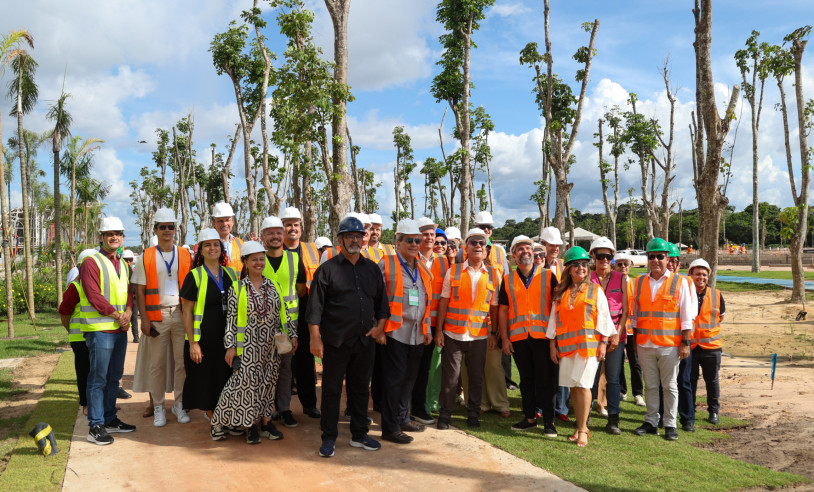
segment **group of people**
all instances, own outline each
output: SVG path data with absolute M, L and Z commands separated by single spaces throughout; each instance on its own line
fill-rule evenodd
M 619 435 L 620 400 L 628 393 L 623 368 L 627 353 L 635 402 L 647 407 L 646 418 L 635 434 L 656 434 L 663 424 L 666 439 L 677 440 L 677 413 L 684 431 L 694 431 L 696 382 L 703 371 L 711 423 L 718 423 L 718 372 L 721 354 L 720 324 L 726 310 L 720 292 L 706 287 L 711 268 L 702 258 L 690 264 L 689 277 L 678 274 L 678 248 L 657 237 L 647 244 L 649 273 L 629 277 L 631 261 L 606 238 L 598 238 L 588 250 L 574 245 L 560 258 L 561 234 L 554 226 L 543 229 L 538 243 L 523 235 L 513 238 L 508 253 L 491 239 L 494 223 L 490 212 L 478 212 L 474 227 L 463 235 L 455 226 L 442 230 L 431 218 L 403 219 L 396 224 L 394 245 L 381 244 L 382 220 L 378 214 L 350 213 L 339 222 L 336 246 L 324 237 L 313 243 L 301 242 L 302 215 L 291 207 L 263 221 L 258 239 L 244 242 L 231 234 L 235 216 L 229 204 L 218 203 L 212 213 L 213 228 L 200 230 L 193 251 L 175 245 L 176 214 L 161 208 L 153 216 L 157 244 L 145 250 L 132 268 L 119 255 L 125 228 L 115 216 L 102 219 L 99 234 L 100 247 L 80 254 L 78 278 L 70 283 L 60 310 L 77 358 L 87 358 L 87 378 L 77 373 L 78 390 L 87 395 L 88 441 L 101 445 L 113 443 L 112 433 L 134 431 L 136 427 L 118 420 L 116 402 L 133 310 L 138 308 L 141 333 L 133 389 L 150 393 L 150 414 L 156 427 L 166 426 L 165 393 L 175 393 L 171 412 L 181 424 L 190 422 L 189 410 L 205 411 L 213 441 L 242 434 L 250 445 L 284 437 L 274 421 L 290 428 L 299 425 L 290 407 L 294 386 L 305 415 L 321 420 L 320 456 L 334 456 L 344 386 L 352 446 L 375 451 L 382 445 L 369 435 L 368 403 L 372 395 L 374 410 L 381 412 L 381 440 L 407 445 L 429 425 L 448 430 L 456 401 L 463 399 L 468 427 L 477 427 L 485 410 L 510 418 L 511 356 L 519 373 L 523 416 L 511 429 L 524 432 L 536 428 L 541 417 L 544 436 L 557 437 L 555 419 L 567 420 L 569 398 L 576 418 L 576 431 L 567 439 L 587 447 L 589 414 L 596 399 L 607 416 L 606 432 Z M 322 360 L 321 405 L 317 408 L 315 356 Z

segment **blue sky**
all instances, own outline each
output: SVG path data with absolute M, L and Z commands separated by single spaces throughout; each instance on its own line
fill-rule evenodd
M 214 34 L 223 31 L 252 2 L 213 0 L 186 1 L 150 0 L 135 2 L 88 0 L 52 2 L 25 1 L 0 15 L 0 33 L 26 27 L 35 37 L 34 57 L 39 63 L 40 105 L 26 120 L 26 127 L 43 132 L 49 127 L 44 117 L 48 104 L 57 98 L 65 71 L 75 135 L 105 139 L 96 159 L 96 175 L 112 186 L 105 213 L 122 217 L 129 230 L 128 245 L 138 237 L 130 209 L 129 184 L 142 166 L 151 165 L 155 127 L 169 128 L 189 112 L 195 115 L 198 155 L 207 160 L 212 141 L 222 149 L 238 118 L 230 81 L 215 74 L 208 48 Z M 638 93 L 641 111 L 666 122 L 668 107 L 659 70 L 669 55 L 673 84 L 678 87 L 676 148 L 678 169 L 673 198 L 684 198 L 684 208 L 695 207 L 687 126 L 694 103 L 693 2 L 552 0 L 551 26 L 555 71 L 571 82 L 577 67 L 570 56 L 589 39 L 579 24 L 599 18 L 600 25 L 583 120 L 575 150 L 577 162 L 572 171 L 572 206 L 583 211 L 602 212 L 596 149 L 592 146 L 598 118 L 614 104 L 623 106 L 628 92 Z M 435 22 L 436 1 L 353 0 L 350 15 L 349 81 L 356 100 L 347 107 L 354 144 L 361 146 L 360 165 L 376 172 L 383 184 L 378 197 L 384 217 L 393 207 L 392 175 L 395 153 L 392 142 L 392 127 L 403 124 L 413 140 L 416 160 L 441 156 L 436 134 L 446 103 L 437 103 L 428 92 L 440 53 L 441 26 Z M 472 56 L 473 104 L 483 105 L 495 123 L 495 133 L 490 136 L 497 222 L 537 215 L 536 206 L 528 200 L 534 179 L 539 179 L 541 119 L 532 95 L 532 70 L 518 63 L 519 52 L 530 40 L 544 45 L 542 1 L 496 0 L 474 38 L 478 46 Z M 718 1 L 714 4 L 712 57 L 719 106 L 725 104 L 733 84 L 741 80 L 732 56 L 754 29 L 761 30 L 762 40 L 780 44 L 782 36 L 814 18 L 811 1 L 782 1 Z M 791 205 L 779 115 L 773 110 L 778 88 L 768 85 L 761 129 L 760 199 L 782 206 Z M 751 202 L 751 140 L 748 105 L 742 101 L 736 110 L 740 119 L 729 198 L 739 210 Z M 321 1 L 309 1 L 316 14 L 314 35 L 331 57 L 333 27 Z M 270 48 L 280 54 L 284 49 L 272 13 L 268 11 Z M 640 188 L 640 174 L 633 168 L 622 175 L 621 196 L 631 187 Z M 814 80 L 810 51 L 804 60 L 807 97 L 811 97 Z M 1 99 L 4 142 L 12 130 L 8 100 Z M 453 123 L 450 111 L 445 122 L 445 146 L 449 152 L 454 143 L 449 133 Z M 233 188 L 246 187 L 239 164 L 234 166 Z M 42 147 L 37 158 L 43 167 L 49 167 L 50 150 Z M 12 203 L 20 204 L 20 194 L 12 190 Z M 417 190 L 424 179 L 416 175 Z

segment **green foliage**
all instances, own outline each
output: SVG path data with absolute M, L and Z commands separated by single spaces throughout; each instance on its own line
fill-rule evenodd
M 7 96 L 9 100 L 14 101 L 11 108 L 9 115 L 13 117 L 17 117 L 17 108 L 18 88 L 21 96 L 20 102 L 23 115 L 27 114 L 34 109 L 38 98 L 38 88 L 34 79 L 38 65 L 28 53 L 24 51 L 19 51 L 10 60 L 10 65 L 14 76 L 9 80 Z
M 34 304 L 38 311 L 45 309 L 57 309 L 57 292 L 54 284 L 55 272 L 53 268 L 36 268 L 34 271 Z M 15 313 L 25 312 L 27 309 L 25 299 L 27 292 L 23 275 L 18 273 L 14 278 L 12 285 L 14 308 Z M 6 282 L 0 283 L 0 316 L 7 316 L 7 309 Z
M 785 239 L 790 240 L 797 234 L 798 226 L 798 207 L 787 207 L 782 210 L 777 219 L 782 225 L 780 232 L 781 236 Z

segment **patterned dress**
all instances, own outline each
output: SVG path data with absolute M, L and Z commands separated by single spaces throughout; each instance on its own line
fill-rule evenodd
M 274 345 L 273 336 L 281 331 L 280 313 L 281 297 L 273 282 L 264 277 L 262 289 L 258 291 L 247 277 L 239 281 L 239 287 L 246 286 L 245 292 L 248 296 L 248 317 L 243 349 L 239 368 L 233 372 L 222 391 L 213 415 L 212 424 L 226 426 L 249 427 L 260 417 L 271 417 L 275 403 L 276 385 L 279 374 L 281 358 Z M 236 347 L 238 292 L 233 289 L 228 292 L 227 321 L 224 342 L 225 348 Z M 287 324 L 288 333 L 294 333 L 292 323 Z M 265 309 L 258 309 L 260 301 Z M 264 310 L 266 316 L 261 316 Z

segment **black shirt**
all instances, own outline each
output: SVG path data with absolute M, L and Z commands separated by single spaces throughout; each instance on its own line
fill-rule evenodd
M 506 288 L 505 283 L 501 278 L 501 283 L 498 300 L 498 304 L 508 306 L 509 304 L 508 294 Z M 549 291 L 553 299 L 554 290 L 558 284 L 556 276 L 552 273 L 549 287 Z M 520 278 L 525 284 L 528 280 L 528 277 L 524 276 L 518 268 L 516 271 Z M 538 266 L 534 271 L 536 275 L 544 274 L 545 269 Z
M 390 312 L 382 273 L 376 263 L 362 256 L 354 264 L 347 260 L 343 254 L 338 254 L 319 266 L 312 281 L 305 321 L 310 325 L 319 325 L 323 342 L 338 348 L 347 342 L 355 343 L 358 337 L 363 337 L 379 320 L 389 318 Z

